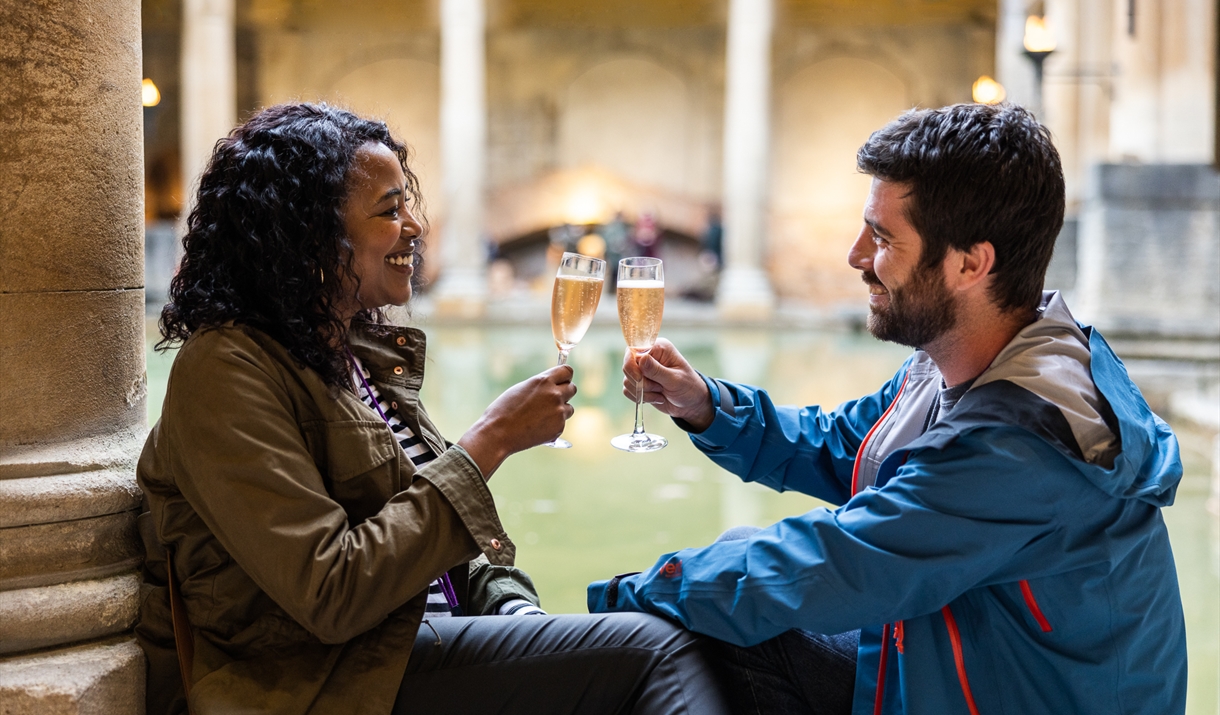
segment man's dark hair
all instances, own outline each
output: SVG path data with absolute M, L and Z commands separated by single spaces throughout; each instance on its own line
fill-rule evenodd
M 183 257 L 161 314 L 162 349 L 186 340 L 195 332 L 233 322 L 257 328 L 281 343 L 299 364 L 314 369 L 336 388 L 351 383 L 346 353 L 337 346 L 346 345 L 348 329 L 337 307 L 344 298 L 342 275 L 352 276 L 352 247 L 346 234 L 342 210 L 358 151 L 367 143 L 381 143 L 396 155 L 405 175 L 407 192 L 421 221 L 419 182 L 408 166 L 408 148 L 392 136 L 384 122 L 364 119 L 354 113 L 322 104 L 284 104 L 263 109 L 218 142 L 200 180 L 196 204 L 188 216 Z M 379 311 L 363 311 L 356 317 L 377 323 L 385 321 Z M 416 253 L 416 276 L 420 275 L 422 244 Z
M 989 240 L 995 248 L 994 282 L 990 297 L 1002 311 L 1036 309 L 1040 302 L 1044 278 L 1064 218 L 1065 191 L 1061 162 L 1048 131 L 1027 110 L 1015 105 L 960 104 L 933 110 L 910 110 L 872 135 L 856 154 L 859 171 L 885 181 L 909 184 L 912 198 L 907 218 L 923 240 L 921 266 L 925 268 L 940 264 L 950 247 L 963 251 L 980 242 Z

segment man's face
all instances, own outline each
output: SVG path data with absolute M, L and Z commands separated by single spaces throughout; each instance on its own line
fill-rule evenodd
M 941 265 L 925 268 L 920 266 L 923 243 L 918 233 L 908 220 L 909 185 L 873 179 L 863 213 L 864 226 L 848 254 L 849 264 L 860 271 L 870 293 L 869 330 L 876 338 L 922 349 L 954 326 L 957 319 L 958 306 L 954 297 L 947 287 Z

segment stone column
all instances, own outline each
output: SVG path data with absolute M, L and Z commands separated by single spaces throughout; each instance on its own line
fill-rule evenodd
M 438 312 L 459 317 L 478 317 L 484 312 L 486 299 L 486 252 L 483 240 L 485 193 L 487 116 L 485 72 L 485 0 L 441 0 L 441 113 L 440 124 L 444 206 L 440 275 L 435 295 Z
M 1030 0 L 1000 0 L 996 36 L 996 78 L 1005 88 L 1007 101 L 1032 109 L 1039 106 L 1034 67 L 1031 61 L 1024 53 L 1024 35 L 1026 19 L 1029 14 Z
M 180 128 L 182 181 L 185 194 L 180 222 L 184 225 L 187 213 L 192 209 L 199 178 L 217 141 L 228 134 L 236 122 L 235 19 L 234 0 L 183 0 L 181 63 L 181 124 Z
M 0 538 L 0 713 L 143 713 L 144 656 L 129 634 L 138 609 L 140 548 L 134 523 L 140 500 L 133 469 L 145 434 L 141 68 L 140 3 L 136 0 L 35 0 L 0 4 L 0 256 Z
M 774 8 L 774 0 L 730 0 L 727 39 L 724 139 L 724 265 L 716 300 L 721 315 L 727 319 L 745 320 L 768 317 L 774 309 L 775 297 L 763 265 L 767 216 L 767 162 L 770 149 L 771 43 Z
M 1220 269 L 1220 176 L 1210 164 L 1215 117 L 1211 111 L 1215 81 L 1216 5 L 1208 0 L 1167 0 L 1132 4 L 1133 13 L 1115 13 L 1111 26 L 1093 29 L 1112 37 L 1113 63 L 1108 156 L 1095 165 L 1079 221 L 1077 315 L 1114 335 L 1160 336 L 1213 342 L 1220 334 L 1215 317 L 1220 310 L 1220 292 L 1215 277 Z
M 1113 161 L 1210 164 L 1213 157 L 1215 68 L 1213 64 L 1216 44 L 1216 5 L 1214 0 L 1162 0 L 1158 2 L 1143 1 L 1134 3 L 1135 16 L 1123 12 L 1112 28 L 1113 36 L 1115 78 L 1111 108 L 1110 152 Z

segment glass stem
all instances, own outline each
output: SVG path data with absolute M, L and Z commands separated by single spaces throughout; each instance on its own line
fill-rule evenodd
M 637 382 L 638 388 L 635 409 L 635 425 L 632 434 L 634 441 L 642 441 L 646 439 L 643 424 L 643 380 Z
M 565 365 L 569 363 L 568 362 L 569 351 L 560 350 L 558 356 L 557 366 Z

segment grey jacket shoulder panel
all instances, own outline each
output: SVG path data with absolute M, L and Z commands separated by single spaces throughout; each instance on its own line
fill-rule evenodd
M 976 381 L 972 390 L 1000 381 L 1009 382 L 1056 406 L 1069 426 L 1078 448 L 1074 451 L 1086 462 L 1110 468 L 1122 447 L 1112 409 L 1097 387 L 1092 376 L 1089 340 L 1074 319 L 1058 291 L 1045 292 L 1038 319 L 1020 331 Z
M 940 370 L 926 353 L 918 350 L 910 361 L 900 393 L 868 439 L 858 464 L 858 489 L 875 484 L 883 462 L 898 451 L 913 448 L 943 447 L 963 431 L 986 426 L 1016 426 L 1035 434 L 1078 462 L 1110 468 L 1122 448 L 1116 416 L 1092 378 L 1089 339 L 1071 315 L 1058 292 L 1046 292 L 1037 319 L 1021 330 L 984 371 L 952 410 L 940 416 L 936 425 L 928 425 L 927 416 L 943 384 Z

